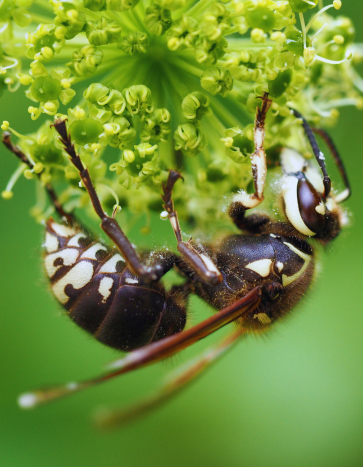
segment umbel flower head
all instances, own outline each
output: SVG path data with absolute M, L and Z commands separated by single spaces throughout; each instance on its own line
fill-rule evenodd
M 77 173 L 65 157 L 50 125 L 55 117 L 67 118 L 69 130 L 84 163 L 89 170 L 106 208 L 111 210 L 116 198 L 135 212 L 161 210 L 160 187 L 171 167 L 181 170 L 186 183 L 176 187 L 175 199 L 181 216 L 196 228 L 212 226 L 227 196 L 237 189 L 246 189 L 251 179 L 249 155 L 253 149 L 253 120 L 258 96 L 268 91 L 273 102 L 267 123 L 266 149 L 269 157 L 273 157 L 275 148 L 291 144 L 306 155 L 309 151 L 299 134 L 300 130 L 288 107 L 295 107 L 316 125 L 335 124 L 339 115 L 338 108 L 344 105 L 362 106 L 363 82 L 353 67 L 360 59 L 359 49 L 354 43 L 354 28 L 350 19 L 339 15 L 341 0 L 324 5 L 322 0 L 235 0 L 229 1 L 149 0 L 1 0 L 0 8 L 0 91 L 25 93 L 29 101 L 29 118 L 39 121 L 39 129 L 33 134 L 21 135 L 15 130 L 16 122 L 4 122 L 1 128 L 12 130 L 19 138 L 18 144 L 29 156 L 33 169 L 19 166 L 3 193 L 3 198 L 11 198 L 14 182 L 23 175 L 28 179 L 39 173 L 41 184 L 52 182 L 64 189 L 60 196 L 66 207 L 82 206 L 85 198 Z M 39 206 L 32 211 L 40 218 L 47 214 Z

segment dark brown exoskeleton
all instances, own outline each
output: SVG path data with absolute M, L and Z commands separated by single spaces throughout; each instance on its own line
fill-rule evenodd
M 80 390 L 172 355 L 233 321 L 237 321 L 239 326 L 232 334 L 172 378 L 157 394 L 130 411 L 112 412 L 107 418 L 107 423 L 116 423 L 139 414 L 165 400 L 182 387 L 234 344 L 240 336 L 250 331 L 263 331 L 289 312 L 305 293 L 312 279 L 315 264 L 314 249 L 307 240 L 313 237 L 325 244 L 337 236 L 346 219 L 338 204 L 350 196 L 350 187 L 342 162 L 334 145 L 326 133 L 321 130 L 311 129 L 306 121 L 295 109 L 291 112 L 301 121 L 323 175 L 292 149 L 284 148 L 280 155 L 283 174 L 281 181 L 281 195 L 285 221 L 273 221 L 264 215 L 257 213 L 245 216 L 247 210 L 257 207 L 263 201 L 267 167 L 264 147 L 265 119 L 271 102 L 266 92 L 257 111 L 254 130 L 255 151 L 251 157 L 255 193 L 249 194 L 242 190 L 235 195 L 229 208 L 229 214 L 235 225 L 244 232 L 226 237 L 218 245 L 204 246 L 183 241 L 178 218 L 172 199 L 173 186 L 182 175 L 171 170 L 167 182 L 163 187 L 163 205 L 176 236 L 178 255 L 169 251 L 145 252 L 139 255 L 115 219 L 104 212 L 88 172 L 75 150 L 64 121 L 56 121 L 54 126 L 91 199 L 95 211 L 101 220 L 101 227 L 114 244 L 115 248 L 110 248 L 84 230 L 72 215 L 64 211 L 50 185 L 45 187 L 62 221 L 48 220 L 46 225 L 45 254 L 45 267 L 54 294 L 76 323 L 106 345 L 132 353 L 113 363 L 111 372 L 92 380 L 44 389 L 20 396 L 21 407 L 31 407 Z M 333 195 L 323 156 L 318 147 L 313 130 L 324 138 L 331 151 L 345 184 L 345 189 L 340 195 Z M 194 293 L 218 310 L 213 316 L 186 330 L 187 300 L 190 293 Z M 185 283 L 166 291 L 160 280 L 173 266 L 185 279 Z M 4 134 L 4 144 L 26 164 L 31 165 L 26 156 L 11 143 L 9 135 Z

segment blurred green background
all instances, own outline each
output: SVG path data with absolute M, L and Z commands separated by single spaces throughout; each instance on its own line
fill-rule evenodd
M 95 429 L 90 417 L 95 408 L 125 405 L 154 387 L 167 371 L 221 337 L 225 330 L 168 361 L 118 379 L 74 396 L 31 411 L 21 411 L 15 402 L 18 394 L 45 384 L 81 379 L 98 374 L 107 363 L 119 355 L 95 341 L 79 329 L 66 317 L 49 292 L 42 271 L 41 258 L 42 228 L 31 219 L 28 212 L 34 200 L 34 184 L 23 179 L 17 184 L 12 201 L 1 201 L 1 283 L 0 348 L 2 384 L 0 403 L 0 466 L 62 466 L 66 465 L 149 466 L 221 465 L 236 466 L 359 466 L 363 464 L 362 426 L 363 422 L 363 319 L 361 299 L 363 253 L 362 234 L 363 113 L 351 108 L 342 111 L 340 124 L 332 133 L 344 159 L 353 188 L 353 197 L 346 204 L 351 216 L 351 224 L 321 257 L 322 268 L 309 295 L 288 319 L 262 338 L 250 336 L 175 399 L 147 417 L 121 430 L 106 433 Z M 0 121 L 6 118 L 23 133 L 36 127 L 26 115 L 27 101 L 19 94 L 15 96 L 4 95 L 0 101 Z M 1 149 L 0 185 L 3 189 L 16 164 L 7 151 Z M 356 27 L 363 16 L 363 6 L 359 1 L 344 2 L 342 13 L 355 19 Z M 195 299 L 191 302 L 193 323 L 207 315 Z M 144 245 L 137 224 L 130 235 Z M 358 26 L 357 41 L 363 41 L 363 33 Z

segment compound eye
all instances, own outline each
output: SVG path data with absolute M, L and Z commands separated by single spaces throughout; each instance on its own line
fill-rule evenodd
M 290 174 L 286 176 L 283 185 L 283 192 L 282 190 L 286 217 L 295 228 L 301 233 L 307 236 L 313 236 L 319 233 L 323 230 L 325 222 L 325 205 L 323 201 L 322 196 L 314 187 L 310 181 L 309 182 L 302 171 L 294 174 Z
M 304 223 L 314 234 L 318 234 L 324 229 L 325 221 L 325 206 L 321 195 L 305 177 L 298 180 L 297 189 L 298 204 L 301 217 Z

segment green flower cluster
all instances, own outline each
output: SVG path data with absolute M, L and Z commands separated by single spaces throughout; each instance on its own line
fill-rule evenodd
M 11 128 L 12 122 L 4 122 L 2 128 L 11 130 L 20 138 L 18 143 L 29 156 L 34 169 L 19 166 L 3 193 L 3 198 L 11 198 L 14 182 L 23 174 L 28 179 L 38 174 L 42 183 L 52 183 L 62 187 L 61 200 L 69 208 L 83 206 L 87 201 L 75 170 L 63 155 L 47 116 L 67 118 L 69 130 L 84 163 L 90 171 L 105 206 L 111 209 L 116 197 L 133 212 L 161 210 L 160 189 L 170 167 L 182 170 L 185 185 L 175 187 L 179 213 L 197 230 L 207 230 L 214 224 L 227 195 L 239 188 L 246 189 L 252 178 L 248 156 L 253 150 L 253 122 L 258 96 L 267 91 L 273 100 L 267 123 L 266 147 L 272 158 L 275 148 L 291 144 L 305 154 L 309 151 L 299 136 L 301 130 L 291 116 L 289 106 L 297 107 L 314 124 L 333 125 L 339 117 L 339 107 L 346 105 L 362 106 L 363 82 L 353 67 L 361 60 L 359 48 L 354 42 L 354 28 L 351 20 L 336 13 L 342 6 L 341 0 L 323 6 L 323 0 L 156 0 L 1 0 L 0 8 L 0 91 L 13 92 L 23 89 L 31 102 L 28 108 L 30 118 L 41 122 L 35 135 L 21 135 Z M 48 214 L 39 201 L 33 212 L 40 218 Z

